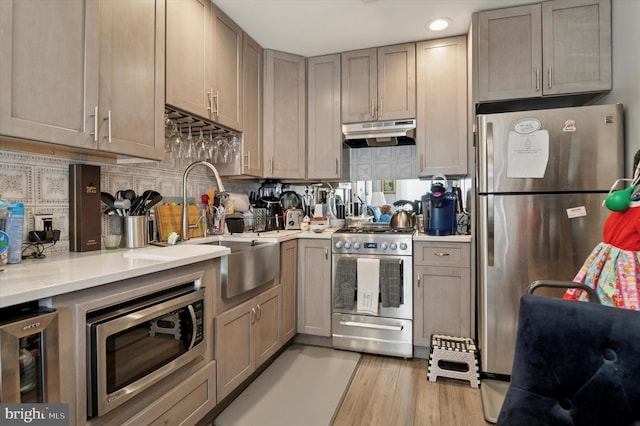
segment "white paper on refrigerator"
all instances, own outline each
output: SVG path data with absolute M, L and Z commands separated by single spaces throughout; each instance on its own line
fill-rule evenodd
M 530 133 L 518 133 L 514 131 L 509 132 L 508 138 L 507 167 L 507 178 L 543 178 L 545 173 L 549 158 L 549 134 L 547 130 L 538 130 Z

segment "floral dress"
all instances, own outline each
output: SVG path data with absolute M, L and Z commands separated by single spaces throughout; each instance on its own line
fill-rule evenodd
M 603 231 L 603 241 L 596 246 L 588 257 L 573 281 L 583 283 L 596 290 L 601 304 L 634 310 L 640 310 L 638 287 L 640 276 L 640 202 L 635 201 L 625 212 L 612 212 L 606 220 Z M 587 292 L 577 289 L 568 289 L 563 298 L 584 301 L 588 300 Z

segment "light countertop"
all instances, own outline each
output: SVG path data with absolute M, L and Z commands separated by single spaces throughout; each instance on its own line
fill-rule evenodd
M 206 245 L 184 245 L 164 247 L 149 246 L 145 248 L 131 249 L 106 250 L 83 253 L 73 253 L 42 259 L 27 259 L 18 264 L 5 265 L 0 273 L 0 308 L 26 302 L 84 289 L 182 266 L 223 256 L 231 252 L 225 246 Z

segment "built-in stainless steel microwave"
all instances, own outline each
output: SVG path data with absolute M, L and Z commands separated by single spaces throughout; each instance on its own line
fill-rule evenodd
M 205 350 L 204 299 L 204 289 L 198 289 L 193 282 L 185 285 L 89 313 L 87 317 L 87 411 L 89 417 L 101 416 L 116 408 L 175 371 L 203 354 Z

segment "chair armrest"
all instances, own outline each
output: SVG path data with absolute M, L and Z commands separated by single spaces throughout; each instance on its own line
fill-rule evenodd
M 532 294 L 536 289 L 541 287 L 554 288 L 573 288 L 580 289 L 588 293 L 589 297 L 589 302 L 600 304 L 599 299 L 596 292 L 590 287 L 584 284 L 576 282 L 568 281 L 542 280 L 538 280 L 540 281 L 535 281 L 531 284 L 529 286 L 526 291 L 527 294 Z

